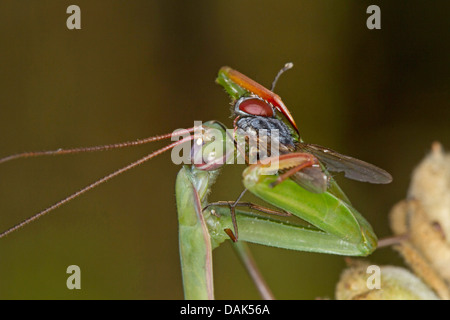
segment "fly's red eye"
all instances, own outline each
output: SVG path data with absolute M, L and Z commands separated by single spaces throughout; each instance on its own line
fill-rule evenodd
M 237 101 L 235 109 L 236 112 L 241 114 L 242 113 L 249 115 L 268 117 L 273 117 L 274 113 L 272 107 L 266 102 L 260 99 L 250 97 L 252 98 L 244 98 Z

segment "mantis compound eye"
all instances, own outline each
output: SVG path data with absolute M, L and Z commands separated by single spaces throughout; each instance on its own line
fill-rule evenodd
M 249 116 L 250 115 L 255 116 L 270 117 L 274 117 L 274 111 L 271 105 L 267 102 L 262 99 L 255 97 L 243 97 L 236 101 L 235 108 L 235 113 L 239 115 Z
M 226 131 L 222 128 L 213 126 L 204 125 L 202 133 L 200 136 L 194 139 L 194 143 L 191 150 L 191 159 L 196 168 L 207 171 L 215 170 L 226 164 L 227 160 L 234 155 L 234 145 L 232 140 L 226 139 L 227 137 Z

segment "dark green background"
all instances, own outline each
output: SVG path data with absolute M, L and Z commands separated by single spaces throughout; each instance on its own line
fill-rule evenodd
M 296 67 L 281 77 L 277 90 L 295 118 L 304 139 L 379 165 L 393 174 L 394 182 L 388 186 L 371 185 L 337 178 L 355 206 L 369 220 L 380 237 L 390 235 L 387 217 L 390 207 L 406 195 L 411 171 L 426 153 L 435 139 L 450 149 L 449 60 L 449 1 L 443 1 L 147 1 L 0 1 L 0 157 L 20 152 L 102 144 L 132 140 L 192 126 L 194 120 L 219 120 L 231 126 L 228 96 L 213 82 L 221 65 L 229 65 L 267 86 L 285 62 L 292 61 Z M 34 223 L 0 241 L 0 299 L 42 298 L 183 299 L 179 261 L 174 185 L 178 167 L 171 163 L 170 155 L 166 154 L 107 183 Z M 163 145 L 157 143 L 130 149 L 90 154 L 20 160 L 0 165 L 0 229 L 4 230 L 99 178 Z M 276 297 L 283 299 L 312 299 L 318 297 L 334 297 L 334 287 L 345 264 L 343 257 L 297 252 L 252 245 L 255 257 Z M 218 299 L 255 299 L 259 297 L 228 243 L 214 251 L 215 292 Z M 229 166 L 222 174 L 211 196 L 211 200 L 234 200 L 242 190 L 240 175 L 242 168 Z M 71 291 L 66 288 L 66 267 L 73 264 L 81 266 L 82 290 Z M 372 3 L 381 7 L 382 30 L 366 29 L 366 9 Z M 66 9 L 71 3 L 81 6 L 82 30 L 68 30 Z M 402 263 L 392 249 L 382 249 L 369 258 L 374 264 Z

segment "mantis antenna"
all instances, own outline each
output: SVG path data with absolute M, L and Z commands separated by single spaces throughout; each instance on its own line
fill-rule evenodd
M 190 135 L 153 152 L 142 158 L 125 166 L 94 182 L 43 210 L 26 219 L 14 226 L 0 233 L 0 239 L 32 222 L 70 201 L 76 198 L 92 189 L 129 170 L 142 164 L 164 152 L 178 145 L 195 139 L 195 135 Z M 21 158 L 42 156 L 51 155 L 71 154 L 75 153 L 101 151 L 144 144 L 155 141 L 171 138 L 173 133 L 146 138 L 141 140 L 132 141 L 121 143 L 82 148 L 64 149 L 59 149 L 52 151 L 26 152 L 10 156 L 0 159 L 0 164 L 12 160 Z M 191 133 L 196 129 L 193 127 L 182 131 Z
M 83 147 L 67 149 L 62 149 L 43 151 L 31 152 L 27 152 L 11 155 L 0 159 L 0 164 L 13 160 L 23 158 L 33 157 L 54 155 L 73 154 L 87 152 L 92 152 L 109 150 L 127 147 L 140 145 L 169 138 L 174 134 L 170 133 L 172 134 L 167 134 L 156 136 L 146 138 L 133 141 L 129 141 L 125 142 L 106 145 L 102 145 L 89 147 Z M 189 132 L 193 132 L 195 128 L 191 128 L 186 130 Z

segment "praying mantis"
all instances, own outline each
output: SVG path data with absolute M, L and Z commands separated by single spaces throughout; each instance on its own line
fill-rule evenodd
M 236 243 L 248 242 L 294 250 L 352 256 L 366 256 L 373 252 L 377 245 L 377 238 L 371 226 L 354 207 L 328 171 L 344 172 L 347 178 L 372 183 L 389 183 L 392 179 L 389 173 L 371 164 L 338 153 L 332 150 L 316 145 L 304 143 L 301 139 L 294 119 L 280 97 L 272 91 L 280 74 L 291 67 L 288 63 L 276 77 L 270 90 L 237 71 L 227 67 L 220 68 L 216 81 L 231 97 L 234 120 L 231 132 L 218 121 L 211 121 L 184 131 L 185 135 L 180 139 L 108 175 L 1 233 L 0 239 L 103 183 L 173 148 L 193 143 L 201 146 L 200 151 L 192 147 L 191 155 L 195 158 L 200 155 L 201 162 L 183 165 L 178 174 L 175 185 L 179 228 L 179 245 L 185 297 L 189 299 L 214 299 L 212 264 L 212 251 L 229 238 Z M 268 208 L 262 205 L 243 202 L 239 200 L 208 203 L 208 195 L 224 164 L 236 157 L 235 152 L 240 152 L 248 166 L 242 173 L 244 190 L 252 193 L 273 208 Z M 0 163 L 20 158 L 106 150 L 144 144 L 174 137 L 179 133 L 157 136 L 135 141 L 93 147 L 22 153 L 0 159 Z M 251 147 L 239 145 L 238 140 L 243 137 L 244 142 L 256 141 L 256 151 L 266 150 L 266 156 L 257 156 L 255 161 L 249 164 L 250 154 L 255 151 Z M 264 138 L 275 138 L 270 145 L 277 145 L 277 152 L 261 146 Z M 260 130 L 269 135 L 264 137 Z

